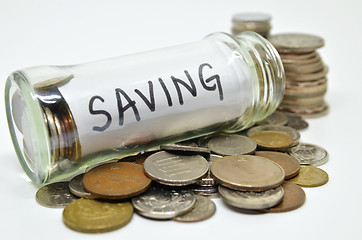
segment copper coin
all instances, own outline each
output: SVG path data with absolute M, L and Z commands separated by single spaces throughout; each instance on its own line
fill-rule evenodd
M 140 194 L 147 190 L 151 183 L 151 179 L 148 178 L 144 173 L 144 169 L 142 165 L 136 163 L 126 162 L 117 162 L 102 165 L 92 169 L 85 174 L 83 178 L 83 182 L 84 188 L 94 196 L 99 198 L 112 199 L 123 199 L 132 197 Z
M 312 166 L 306 166 L 302 165 L 299 174 L 295 177 L 293 178 L 288 180 L 288 181 L 296 184 L 302 187 L 316 187 L 321 186 L 327 183 L 329 179 L 329 177 L 327 173 L 323 170 L 319 168 Z
M 299 173 L 300 168 L 300 164 L 298 160 L 294 157 L 288 154 L 272 151 L 258 151 L 254 154 L 257 156 L 264 157 L 278 164 L 284 169 L 285 173 L 285 179 L 289 179 L 295 176 Z
M 248 155 L 239 155 L 235 156 L 229 156 L 218 159 L 211 166 L 211 175 L 223 186 L 236 190 L 245 191 L 263 191 L 271 189 L 281 185 L 284 180 L 285 174 L 283 169 L 279 165 L 272 161 L 263 157 Z
M 282 186 L 284 190 L 284 195 L 281 202 L 277 205 L 271 208 L 262 210 L 260 211 L 266 212 L 275 213 L 291 211 L 296 209 L 300 207 L 304 204 L 306 197 L 306 195 L 303 189 L 297 185 L 289 182 L 283 182 Z
M 284 150 L 291 146 L 293 143 L 293 138 L 289 135 L 285 133 L 276 131 L 264 131 L 256 133 L 252 137 L 252 139 L 254 139 L 259 147 L 266 149 L 273 150 Z

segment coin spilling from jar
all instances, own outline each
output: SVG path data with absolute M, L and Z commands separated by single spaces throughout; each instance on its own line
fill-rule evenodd
M 66 226 L 76 231 L 90 233 L 107 232 L 121 228 L 130 222 L 134 213 L 149 219 L 170 220 L 182 222 L 195 222 L 205 220 L 213 216 L 216 210 L 215 198 L 220 198 L 233 210 L 239 209 L 269 213 L 292 211 L 302 206 L 306 198 L 303 188 L 322 186 L 328 182 L 328 174 L 319 167 L 328 161 L 328 152 L 318 145 L 301 143 L 299 130 L 308 126 L 307 122 L 301 117 L 277 111 L 266 119 L 252 127 L 243 131 L 231 134 L 222 133 L 209 135 L 183 142 L 166 145 L 147 151 L 88 169 L 67 182 L 51 183 L 39 189 L 36 195 L 37 203 L 47 207 L 63 207 L 63 221 Z

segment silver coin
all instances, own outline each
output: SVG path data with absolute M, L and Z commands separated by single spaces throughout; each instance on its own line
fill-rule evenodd
M 79 197 L 88 198 L 92 198 L 91 194 L 84 189 L 83 183 L 83 179 L 84 173 L 78 175 L 74 177 L 73 177 L 69 183 L 69 188 L 71 192 L 72 193 L 77 196 Z
M 151 218 L 158 219 L 171 219 L 177 216 L 185 213 L 191 210 L 195 203 L 195 196 L 191 190 L 179 189 L 174 189 L 164 188 L 160 186 L 153 185 L 144 193 L 136 197 L 132 198 L 132 203 L 135 209 L 140 215 Z
M 208 198 L 203 196 L 197 195 L 195 197 L 196 201 L 194 207 L 188 212 L 184 214 L 178 216 L 173 219 L 173 220 L 181 222 L 195 222 L 205 220 L 213 216 L 216 211 L 216 206 L 214 202 Z
M 249 129 L 247 132 L 247 136 L 250 137 L 251 137 L 257 133 L 261 132 L 262 131 L 277 131 L 285 133 L 289 135 L 293 138 L 293 142 L 292 146 L 294 146 L 298 144 L 300 139 L 300 134 L 296 129 L 289 127 L 285 126 L 273 125 L 261 125 Z
M 299 143 L 298 145 L 294 147 L 289 150 L 289 154 L 296 158 L 300 163 L 301 164 L 307 165 L 318 166 L 325 164 L 328 160 L 328 152 L 324 149 L 323 148 L 316 145 L 304 143 Z
M 197 185 L 202 186 L 213 186 L 217 185 L 216 181 L 215 180 L 211 175 L 211 173 L 210 168 L 213 162 L 220 158 L 222 158 L 223 157 L 218 155 L 212 154 L 211 154 L 208 161 L 209 165 L 209 169 L 207 175 L 204 177 L 203 177 L 196 182 Z
M 218 193 L 218 185 L 212 186 L 205 186 L 191 185 L 191 187 L 190 188 L 193 193 L 203 195 L 207 195 L 211 194 Z
M 36 201 L 41 205 L 46 207 L 57 208 L 62 208 L 64 207 L 78 198 L 70 192 L 69 186 L 69 182 L 67 181 L 63 181 L 65 182 L 57 182 L 46 185 L 42 187 L 37 191 L 36 196 Z
M 274 35 L 268 38 L 268 39 L 274 46 L 278 51 L 283 52 L 311 52 L 319 48 L 324 46 L 324 40 L 321 38 L 317 36 L 308 34 L 290 33 L 286 33 L 284 34 L 280 34 Z
M 199 154 L 204 156 L 208 156 L 210 153 L 211 152 L 210 149 L 201 147 L 196 147 L 183 145 L 173 144 L 168 144 L 164 145 L 161 145 L 159 149 L 164 150 L 172 152 L 183 152 L 188 153 Z
M 236 155 L 251 154 L 255 151 L 257 146 L 256 142 L 252 139 L 248 137 L 234 134 L 236 135 L 221 135 L 213 138 L 208 142 L 208 146 L 211 151 L 221 155 L 227 156 Z
M 228 204 L 235 207 L 245 209 L 250 209 L 254 210 L 263 209 L 269 208 L 274 206 L 281 202 L 284 192 L 283 188 L 280 186 L 276 188 L 269 190 L 261 192 L 243 191 L 238 191 L 227 188 L 219 185 L 219 192 L 223 200 Z
M 300 116 L 296 115 L 288 115 L 288 122 L 286 126 L 289 127 L 294 128 L 292 129 L 300 130 L 304 129 L 308 127 L 308 123 Z
M 271 15 L 264 13 L 256 13 L 246 12 L 244 13 L 238 13 L 234 15 L 233 14 L 232 21 L 235 22 L 267 22 L 271 20 Z
M 183 186 L 195 183 L 197 180 L 206 175 L 209 169 L 209 164 L 207 160 L 203 157 L 199 155 L 178 155 L 163 151 L 155 153 L 148 157 L 147 158 L 144 163 L 144 169 L 147 176 L 153 180 L 162 184 L 173 186 Z
M 257 125 L 265 125 L 269 124 L 276 125 L 286 125 L 288 121 L 288 118 L 286 114 L 282 112 L 278 111 L 276 111 L 264 119 L 258 122 L 257 121 Z

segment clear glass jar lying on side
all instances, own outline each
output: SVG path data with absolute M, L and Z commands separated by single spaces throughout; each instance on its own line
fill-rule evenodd
M 9 128 L 17 155 L 23 168 L 32 181 L 38 185 L 67 178 L 83 170 L 89 166 L 152 148 L 161 144 L 180 141 L 220 131 L 231 132 L 239 131 L 268 116 L 277 108 L 284 94 L 285 78 L 283 67 L 278 53 L 270 43 L 258 34 L 250 32 L 245 32 L 237 36 L 233 36 L 223 33 L 214 33 L 197 42 L 143 53 L 69 66 L 40 66 L 15 71 L 8 78 L 5 89 L 5 101 Z

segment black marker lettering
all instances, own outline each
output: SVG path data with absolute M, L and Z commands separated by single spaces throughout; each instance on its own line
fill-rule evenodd
M 146 104 L 151 111 L 152 113 L 155 109 L 155 103 L 153 87 L 153 83 L 150 81 L 148 81 L 149 89 L 150 100 L 145 97 L 145 96 L 140 90 L 136 89 L 134 90 L 142 99 Z
M 93 109 L 93 105 L 95 100 L 98 99 L 102 102 L 104 102 L 104 100 L 102 97 L 98 96 L 94 96 L 90 99 L 89 104 L 89 111 L 92 115 L 101 114 L 105 115 L 107 117 L 107 121 L 105 125 L 101 127 L 97 126 L 95 126 L 93 127 L 93 131 L 99 131 L 101 132 L 105 130 L 111 125 L 112 119 L 111 114 L 104 110 L 95 110 Z
M 194 97 L 197 95 L 196 87 L 191 77 L 187 71 L 185 70 L 184 72 L 188 79 L 190 83 L 190 85 L 189 85 L 180 79 L 176 78 L 173 76 L 171 76 L 171 78 L 174 84 L 177 91 L 178 97 L 179 97 L 179 101 L 180 105 L 183 105 L 184 101 L 183 100 L 182 94 L 180 89 L 179 84 L 183 85 Z
M 199 78 L 202 85 L 206 90 L 210 91 L 214 91 L 216 88 L 217 85 L 219 93 L 219 98 L 222 102 L 223 98 L 223 91 L 222 86 L 220 80 L 220 76 L 218 75 L 214 75 L 204 80 L 203 72 L 203 68 L 206 66 L 212 69 L 212 67 L 211 65 L 207 63 L 204 63 L 199 66 Z M 205 84 L 215 79 L 216 80 L 216 84 L 213 84 L 212 86 L 208 86 Z
M 161 78 L 158 78 L 159 81 L 163 90 L 164 90 L 167 100 L 169 106 L 170 106 L 174 105 L 172 104 L 172 100 L 169 92 L 165 84 Z
M 139 121 L 141 120 L 138 110 L 135 104 L 136 104 L 136 102 L 131 100 L 130 97 L 121 89 L 117 88 L 115 89 L 116 93 L 117 103 L 118 107 L 119 117 L 119 125 L 122 126 L 124 122 L 124 113 L 127 109 L 131 107 L 134 113 L 136 120 Z M 128 104 L 123 107 L 120 93 L 125 98 L 128 103 Z

